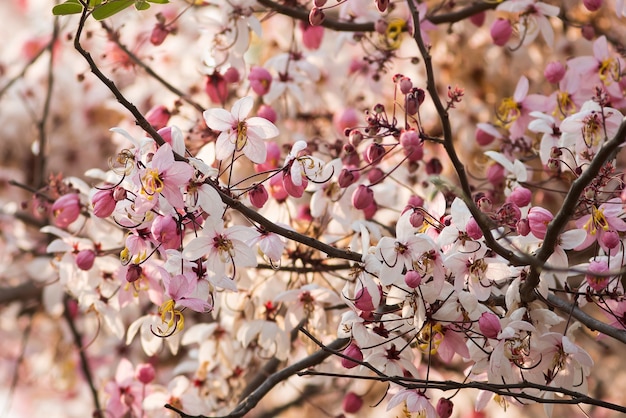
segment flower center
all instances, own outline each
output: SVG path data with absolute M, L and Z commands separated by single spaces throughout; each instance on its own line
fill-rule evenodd
M 504 126 L 508 125 L 518 119 L 521 115 L 521 106 L 511 97 L 503 99 L 497 111 L 497 116 L 498 118 Z
M 163 182 L 157 169 L 147 169 L 142 179 L 143 188 L 142 191 L 151 200 L 156 194 L 160 193 L 163 189 Z
M 247 142 L 248 137 L 247 134 L 247 125 L 245 121 L 240 121 L 237 125 L 236 151 L 242 151 Z

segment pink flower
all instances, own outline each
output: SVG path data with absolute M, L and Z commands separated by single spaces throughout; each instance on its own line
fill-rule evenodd
M 55 225 L 61 228 L 64 228 L 68 226 L 76 220 L 80 214 L 81 209 L 79 196 L 75 193 L 71 193 L 60 196 L 54 203 L 51 208 Z
M 221 132 L 216 140 L 216 159 L 223 160 L 233 155 L 234 152 L 241 152 L 253 162 L 259 164 L 265 162 L 267 153 L 264 141 L 277 136 L 279 132 L 275 125 L 266 119 L 259 117 L 246 118 L 252 109 L 255 100 L 248 96 L 237 101 L 233 106 L 230 112 L 220 108 L 206 110 L 203 115 L 208 127 Z
M 193 296 L 196 291 L 198 280 L 198 276 L 194 273 L 180 274 L 172 276 L 164 268 L 159 268 L 166 293 L 175 304 L 189 308 L 197 312 L 207 312 L 212 309 L 212 305 L 205 300 Z M 163 303 L 168 305 L 168 302 Z
M 532 234 L 539 239 L 544 239 L 548 224 L 552 221 L 553 217 L 552 213 L 546 209 L 541 207 L 533 207 L 529 210 L 527 218 L 529 223 L 529 226 Z
M 608 284 L 610 280 L 610 276 L 605 274 L 609 272 L 609 268 L 606 262 L 592 260 L 589 265 L 588 272 L 585 276 L 585 278 L 589 286 L 594 290 L 598 292 L 602 291 Z
M 622 201 L 618 198 L 614 198 L 602 204 L 598 207 L 592 206 L 591 213 L 582 217 L 576 221 L 577 228 L 583 229 L 587 234 L 585 240 L 574 249 L 581 250 L 591 245 L 592 243 L 597 242 L 607 252 L 611 249 L 606 246 L 605 240 L 603 239 L 606 234 L 612 231 L 622 232 L 626 230 L 626 222 L 619 217 L 624 214 Z
M 162 194 L 169 203 L 176 208 L 184 208 L 184 203 L 181 188 L 186 187 L 193 174 L 193 169 L 191 165 L 181 161 L 175 161 L 172 148 L 167 142 L 156 151 L 149 165 L 143 170 L 141 175 L 142 193 L 151 202 L 155 196 Z
M 271 84 L 272 80 L 272 76 L 269 71 L 262 67 L 256 66 L 252 67 L 248 76 L 248 80 L 250 81 L 250 86 L 255 93 L 261 96 L 265 95 L 269 91 Z
M 390 410 L 403 403 L 406 405 L 407 411 L 418 414 L 418 416 L 426 418 L 437 418 L 437 412 L 425 395 L 417 390 L 413 389 L 403 389 L 393 396 L 389 401 L 387 406 L 387 410 Z
M 143 400 L 142 385 L 135 380 L 135 373 L 132 365 L 129 360 L 122 358 L 118 365 L 115 376 L 115 380 L 108 382 L 105 386 L 105 391 L 109 396 L 106 406 L 106 415 L 115 418 L 120 418 L 128 414 L 136 416 L 141 416 L 141 404 Z
M 176 220 L 172 216 L 169 215 L 165 216 L 157 216 L 151 226 L 151 233 L 153 238 L 159 243 L 160 243 L 163 249 L 175 249 L 179 248 L 182 242 L 181 229 Z

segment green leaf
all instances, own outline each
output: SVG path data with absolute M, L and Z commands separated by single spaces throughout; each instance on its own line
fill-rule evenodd
M 102 0 L 89 0 L 89 8 L 92 9 L 98 6 L 102 3 Z
M 147 1 L 143 0 L 139 0 L 135 2 L 135 6 L 136 10 L 140 11 L 141 10 L 145 10 L 150 8 L 150 4 Z
M 66 2 L 57 5 L 53 7 L 52 12 L 54 16 L 64 15 L 77 14 L 83 12 L 83 7 L 78 0 L 67 0 Z
M 92 14 L 96 20 L 102 20 L 114 15 L 119 12 L 125 9 L 135 3 L 134 0 L 112 0 L 95 8 Z
M 146 0 L 150 3 L 161 4 L 165 4 L 169 3 L 169 0 Z

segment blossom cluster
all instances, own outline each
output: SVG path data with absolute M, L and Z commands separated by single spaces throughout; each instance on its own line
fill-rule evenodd
M 58 331 L 67 336 L 96 329 L 93 342 L 83 348 L 91 361 L 72 359 L 97 372 L 89 378 L 102 416 L 226 415 L 247 406 L 239 400 L 265 387 L 257 381 L 279 367 L 306 364 L 296 371 L 326 379 L 310 383 L 324 390 L 324 382 L 333 379 L 341 390 L 340 407 L 345 414 L 366 413 L 367 380 L 384 382 L 382 411 L 430 417 L 459 416 L 457 390 L 463 386 L 481 389 L 472 406 L 478 411 L 515 404 L 541 403 L 549 416 L 557 399 L 586 396 L 595 360 L 583 343 L 584 329 L 601 330 L 595 338 L 619 338 L 625 327 L 626 302 L 621 271 L 626 255 L 626 196 L 619 150 L 626 141 L 626 63 L 611 33 L 593 33 L 591 22 L 573 36 L 582 51 L 564 59 L 551 49 L 560 39 L 553 26 L 573 27 L 565 9 L 533 0 L 512 0 L 468 6 L 467 20 L 427 3 L 347 0 L 331 5 L 315 0 L 307 17 L 287 3 L 240 1 L 165 5 L 157 14 L 121 12 L 110 20 L 120 27 L 102 26 L 108 38 L 103 59 L 121 59 L 131 70 L 103 84 L 121 97 L 143 94 L 152 108 L 142 113 L 125 104 L 145 133 L 123 120 L 106 135 L 119 147 L 99 169 L 87 163 L 85 176 L 53 176 L 36 188 L 29 205 L 47 239 L 30 248 L 7 239 L 7 254 L 29 253 L 27 270 L 41 285 L 42 317 L 65 318 L 71 329 Z M 469 109 L 480 86 L 438 88 L 437 54 L 452 43 L 437 26 L 447 22 L 458 35 L 476 31 L 476 49 L 496 56 L 541 50 L 547 56 L 541 71 L 515 77 L 511 97 L 499 91 L 490 111 Z M 149 38 L 159 94 L 143 81 L 144 61 L 123 44 L 126 31 Z M 97 50 L 97 41 L 80 34 L 84 26 L 97 31 L 87 12 L 64 20 L 76 42 Z M 156 72 L 175 69 L 177 55 L 202 73 L 161 78 Z M 212 48 L 184 56 L 186 39 Z M 601 2 L 584 1 L 585 14 L 598 11 Z M 327 362 L 306 363 L 318 353 L 333 354 Z M 621 3 L 607 13 L 623 23 Z M 583 309 L 599 309 L 601 319 L 590 318 Z M 292 379 L 297 392 L 310 382 Z M 92 72 L 115 70 L 89 63 Z M 184 86 L 190 93 L 179 94 L 172 83 Z M 164 92 L 175 93 L 175 104 L 168 103 Z M 450 386 L 448 373 L 461 382 Z

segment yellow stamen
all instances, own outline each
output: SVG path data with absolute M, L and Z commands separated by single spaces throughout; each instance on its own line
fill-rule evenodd
M 418 336 L 419 348 L 424 352 L 428 352 L 432 355 L 436 354 L 440 345 L 444 338 L 444 333 L 442 325 L 438 322 L 433 324 L 429 322 L 430 323 L 425 324 Z
M 386 37 L 386 41 L 390 49 L 394 50 L 399 48 L 401 44 L 401 36 L 403 32 L 406 28 L 406 21 L 398 18 L 390 21 L 387 27 L 385 35 Z
M 163 190 L 163 181 L 160 177 L 158 170 L 152 169 L 147 169 L 142 179 L 143 188 L 142 189 L 142 193 L 148 197 L 148 199 L 152 199 L 152 198 Z
M 168 300 L 162 304 L 159 310 L 162 322 L 167 325 L 167 330 L 158 330 L 165 334 L 170 334 L 184 329 L 184 317 L 181 311 L 175 308 L 175 300 Z
M 497 111 L 497 116 L 499 120 L 502 125 L 506 126 L 518 119 L 521 115 L 520 106 L 512 97 L 507 98 L 503 99 Z
M 242 121 L 238 123 L 237 127 L 236 150 L 236 151 L 240 151 L 243 149 L 246 144 L 248 139 L 247 132 L 247 126 L 245 121 Z

